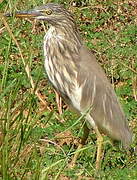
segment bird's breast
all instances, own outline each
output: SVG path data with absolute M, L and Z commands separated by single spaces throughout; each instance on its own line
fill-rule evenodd
M 44 53 L 45 59 L 44 66 L 47 73 L 48 77 L 50 81 L 58 92 L 65 98 L 66 102 L 70 101 L 69 102 L 73 108 L 79 111 L 80 111 L 80 105 L 82 93 L 82 87 L 78 85 L 77 78 L 78 71 L 76 65 L 73 60 L 72 57 L 73 56 L 68 54 L 70 53 L 65 49 L 63 44 L 61 44 L 59 35 L 55 37 L 55 36 L 53 33 L 51 36 L 51 29 L 46 35 L 44 39 Z

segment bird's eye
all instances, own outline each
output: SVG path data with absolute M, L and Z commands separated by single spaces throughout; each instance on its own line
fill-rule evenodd
M 52 14 L 52 10 L 51 9 L 47 9 L 46 11 L 45 9 L 45 13 L 48 15 L 51 15 Z

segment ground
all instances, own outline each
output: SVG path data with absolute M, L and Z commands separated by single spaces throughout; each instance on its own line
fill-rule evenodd
M 82 126 L 81 117 L 70 111 L 63 101 L 60 109 L 57 107 L 56 96 L 52 87 L 48 81 L 43 65 L 43 37 L 48 28 L 47 24 L 31 21 L 27 19 L 17 19 L 13 17 L 2 19 L 0 21 L 0 117 L 0 152 L 0 179 L 8 180 L 15 179 L 36 179 L 44 180 L 42 179 L 79 180 L 95 179 L 120 180 L 133 180 L 137 179 L 137 159 L 135 151 L 137 140 L 137 59 L 137 1 L 121 0 L 113 1 L 109 0 L 101 1 L 57 1 L 52 2 L 62 3 L 73 13 L 82 37 L 88 47 L 96 57 L 98 61 L 104 69 L 108 77 L 113 85 L 127 117 L 131 128 L 133 132 L 133 142 L 129 153 L 124 152 L 117 146 L 113 146 L 108 137 L 104 137 L 104 154 L 99 174 L 95 174 L 96 142 L 96 134 L 92 131 L 86 145 L 82 149 L 79 157 L 74 168 L 69 168 L 70 162 L 78 146 L 79 138 L 82 134 Z M 0 13 L 19 10 L 29 9 L 43 3 L 37 0 L 31 1 L 14 1 L 0 0 Z M 62 110 L 62 115 L 58 112 Z

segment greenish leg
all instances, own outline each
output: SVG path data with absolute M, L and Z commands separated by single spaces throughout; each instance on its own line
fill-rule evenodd
M 87 139 L 89 134 L 90 129 L 88 128 L 86 122 L 84 124 L 84 128 L 83 126 L 84 130 L 83 137 L 81 138 L 81 142 L 78 147 L 75 154 L 74 155 L 74 156 L 69 166 L 71 168 L 73 168 L 75 166 L 76 162 L 77 159 L 80 153 L 79 151 L 83 146 L 84 145 L 85 145 Z
M 99 170 L 101 165 L 102 156 L 102 152 L 103 138 L 98 129 L 97 127 L 95 130 L 95 131 L 97 135 L 97 151 L 96 164 L 96 170 Z

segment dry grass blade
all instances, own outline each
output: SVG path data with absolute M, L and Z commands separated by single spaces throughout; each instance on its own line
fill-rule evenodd
M 132 81 L 133 93 L 135 101 L 137 101 L 137 77 L 135 76 L 136 77 L 132 77 Z
M 133 69 L 133 68 L 128 66 L 122 62 L 119 61 L 119 63 L 123 65 L 123 66 L 127 68 L 134 73 L 137 74 L 137 71 Z
M 4 31 L 5 27 L 2 27 L 0 30 L 0 34 Z

